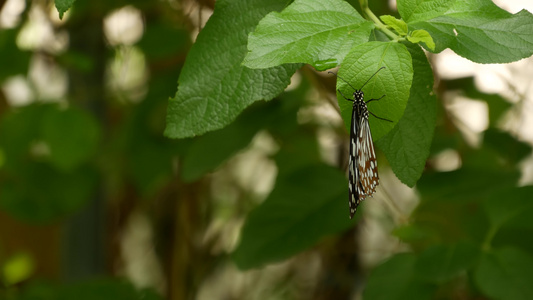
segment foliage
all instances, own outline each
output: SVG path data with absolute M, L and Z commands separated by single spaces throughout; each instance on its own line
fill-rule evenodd
M 59 50 L 19 42 L 31 17 L 29 3 L 16 26 L 0 32 L 0 81 L 23 78 L 31 88 L 30 104 L 12 104 L 0 90 L 0 211 L 7 216 L 0 225 L 10 232 L 0 240 L 0 263 L 3 286 L 0 297 L 10 299 L 160 299 L 153 291 L 117 278 L 86 279 L 104 274 L 117 275 L 126 258 L 118 254 L 130 221 L 138 211 L 149 217 L 155 237 L 148 242 L 163 269 L 169 296 L 182 299 L 196 298 L 203 284 L 210 285 L 230 259 L 242 271 L 255 268 L 266 272 L 267 265 L 302 257 L 297 254 L 312 252 L 321 258 L 312 298 L 321 299 L 337 288 L 346 299 L 357 291 L 366 299 L 530 299 L 533 263 L 532 186 L 520 184 L 522 162 L 531 154 L 531 146 L 499 126 L 519 105 L 477 90 L 471 77 L 455 80 L 434 80 L 429 56 L 447 49 L 477 63 L 508 63 L 533 55 L 533 15 L 524 10 L 512 15 L 487 0 L 398 0 L 398 13 L 381 8 L 378 18 L 363 0 L 357 9 L 343 0 L 231 0 L 215 1 L 212 14 L 192 45 L 189 34 L 197 29 L 188 21 L 191 14 L 164 1 L 54 1 L 61 20 L 54 30 L 68 33 L 70 43 Z M 395 253 L 368 271 L 354 261 L 360 249 L 352 244 L 366 217 L 364 204 L 354 220 L 349 220 L 344 160 L 352 103 L 344 99 L 361 87 L 367 100 L 386 96 L 368 104 L 370 112 L 394 122 L 384 122 L 371 116 L 369 120 L 381 170 L 391 169 L 400 181 L 417 192 L 419 203 L 407 217 L 388 210 L 392 237 L 402 242 L 404 253 Z M 442 101 L 443 90 L 452 90 L 488 104 L 489 127 L 482 133 L 480 145 L 474 148 L 465 139 Z M 239 156 L 266 135 L 272 147 L 264 157 L 276 170 L 272 189 L 263 195 L 239 182 L 231 175 Z M 122 44 L 105 36 L 102 24 L 107 15 L 128 4 L 142 13 L 145 27 L 141 40 Z M 56 98 L 46 96 L 32 80 L 33 60 L 41 59 L 60 69 L 68 76 L 68 91 Z M 305 114 L 317 105 L 309 98 L 318 90 L 321 103 L 336 90 L 339 124 Z M 10 218 L 32 225 L 31 230 L 53 228 L 42 246 L 19 247 L 24 230 L 10 225 Z M 462 164 L 455 170 L 439 171 L 432 159 L 445 149 L 456 152 Z M 334 159 L 325 160 L 322 133 L 329 133 L 331 145 L 336 143 Z M 242 222 L 238 242 L 232 245 L 226 226 Z M 286 292 L 297 272 L 291 271 L 276 283 Z M 120 81 L 134 73 L 146 76 L 132 87 Z M 337 85 L 330 84 L 336 77 L 317 72 L 339 67 Z M 59 262 L 48 273 L 47 262 Z M 266 170 L 256 167 L 252 173 L 261 175 Z M 143 62 L 139 65 L 125 59 L 133 57 Z M 38 281 L 37 277 L 50 277 L 53 281 Z M 367 81 L 381 67 L 387 67 Z M 295 298 L 288 293 L 278 297 Z

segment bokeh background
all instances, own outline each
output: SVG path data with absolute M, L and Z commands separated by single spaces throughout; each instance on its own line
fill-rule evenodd
M 360 299 L 369 273 L 396 253 L 422 250 L 430 244 L 485 239 L 487 223 L 476 205 L 492 194 L 491 189 L 524 186 L 533 184 L 533 87 L 533 60 L 529 58 L 507 65 L 478 65 L 447 51 L 437 55 L 427 54 L 434 71 L 439 114 L 431 154 L 419 184 L 412 189 L 402 184 L 392 172 L 385 157 L 378 151 L 381 182 L 376 197 L 367 201 L 353 228 L 332 237 L 289 259 L 252 270 L 238 270 L 229 254 L 235 249 L 245 217 L 270 194 L 286 153 L 296 154 L 346 170 L 348 135 L 335 105 L 335 78 L 306 66 L 296 73 L 285 93 L 267 103 L 254 104 L 228 128 L 192 139 L 172 140 L 163 137 L 167 100 L 175 95 L 179 74 L 191 45 L 213 11 L 214 0 L 109 1 L 77 0 L 61 21 L 52 0 L 9 0 L 0 2 L 0 299 L 269 299 Z M 494 243 L 511 244 L 533 253 L 532 226 L 506 229 L 494 237 Z M 474 288 L 446 281 L 442 299 L 484 299 Z M 532 1 L 494 1 L 513 14 L 524 8 L 533 13 Z M 376 15 L 396 14 L 394 1 L 371 1 L 370 6 Z M 259 112 L 269 110 L 279 115 L 272 124 L 251 122 Z

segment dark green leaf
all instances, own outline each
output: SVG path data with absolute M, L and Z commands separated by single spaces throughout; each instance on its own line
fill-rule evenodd
M 435 287 L 417 278 L 415 272 L 415 268 L 416 258 L 414 254 L 397 254 L 385 262 L 374 269 L 371 273 L 366 287 L 363 293 L 363 299 L 379 300 L 414 299 L 412 300 L 427 299 L 432 299 L 432 296 L 436 289 Z
M 519 141 L 508 133 L 494 128 L 488 128 L 484 133 L 483 142 L 486 147 L 491 149 L 495 151 L 511 165 L 515 166 L 523 159 L 530 154 L 532 149 L 530 145 L 524 142 Z
M 469 270 L 474 263 L 479 253 L 479 248 L 472 244 L 466 243 L 461 243 L 449 246 L 443 245 L 439 245 L 429 248 L 421 253 L 415 265 L 416 272 L 419 276 L 435 283 L 441 284 L 462 272 Z
M 10 76 L 13 76 L 19 74 L 26 74 L 30 60 L 30 53 L 22 50 L 18 48 L 16 40 L 19 30 L 15 29 L 2 29 L 0 32 L 0 79 L 4 79 Z
M 171 138 L 182 138 L 195 136 L 224 127 L 234 121 L 238 114 L 253 102 L 260 100 L 269 100 L 282 92 L 289 83 L 291 76 L 299 66 L 295 65 L 287 65 L 275 68 L 256 70 L 249 69 L 241 65 L 246 49 L 248 34 L 257 24 L 260 19 L 269 12 L 282 9 L 287 2 L 283 0 L 226 1 L 216 1 L 215 11 L 199 35 L 188 56 L 178 81 L 178 90 L 176 96 L 169 101 L 167 113 L 167 125 L 165 131 L 165 135 Z
M 384 152 L 394 172 L 399 179 L 408 186 L 413 187 L 421 176 L 425 166 L 426 160 L 429 155 L 436 121 L 436 98 L 432 92 L 433 84 L 433 77 L 431 68 L 423 51 L 416 45 L 408 44 L 407 48 L 411 54 L 413 66 L 413 84 L 410 91 L 409 98 L 404 114 L 394 128 L 376 143 L 379 148 Z
M 354 45 L 364 43 L 368 40 L 373 23 L 362 18 L 353 7 L 343 0 L 332 0 L 314 1 L 296 0 L 280 13 L 274 12 L 270 13 L 260 22 L 255 31 L 250 34 L 248 46 L 249 52 L 242 63 L 249 68 L 266 68 L 280 65 L 286 63 L 308 63 L 319 69 L 323 69 L 324 61 L 331 61 L 333 67 L 341 63 L 346 55 Z
M 319 164 L 321 165 L 310 165 L 278 178 L 274 189 L 267 199 L 258 207 L 250 213 L 242 230 L 239 244 L 232 256 L 239 268 L 244 269 L 259 267 L 267 263 L 285 259 L 313 245 L 326 235 L 337 233 L 349 227 L 353 222 L 348 218 L 347 191 L 347 182 L 344 174 L 335 168 Z
M 492 194 L 488 201 L 483 202 L 483 206 L 487 214 L 492 225 L 498 228 L 505 224 L 516 228 L 528 228 L 533 229 L 533 222 L 531 222 L 531 217 L 533 213 L 533 186 L 526 186 L 524 187 L 516 187 L 502 190 Z
M 397 43 L 369 42 L 353 48 L 345 59 L 339 71 L 339 75 L 356 89 L 361 88 L 366 81 L 382 66 L 387 67 L 374 76 L 363 89 L 366 101 L 386 95 L 383 99 L 369 103 L 368 110 L 379 117 L 388 119 L 394 122 L 389 122 L 377 119 L 369 114 L 369 119 L 373 140 L 378 140 L 393 128 L 403 115 L 409 96 L 413 75 L 413 68 L 411 56 L 404 45 Z M 338 99 L 341 113 L 347 129 L 350 130 L 352 107 L 352 102 L 348 101 L 338 94 Z M 337 88 L 347 97 L 352 97 L 354 90 L 340 78 L 337 82 Z
M 468 201 L 474 201 L 488 196 L 501 189 L 514 186 L 517 182 L 520 176 L 519 172 L 512 172 L 500 170 L 482 170 L 470 168 L 463 168 L 459 170 L 448 172 L 443 172 L 428 174 L 421 178 L 417 186 L 420 192 L 424 195 L 424 199 L 431 201 L 455 202 Z
M 533 299 L 533 286 L 530 279 L 533 278 L 533 257 L 529 254 L 517 248 L 504 248 L 488 252 L 483 254 L 474 274 L 475 281 L 480 290 L 487 296 L 492 299 L 519 300 L 526 300 Z

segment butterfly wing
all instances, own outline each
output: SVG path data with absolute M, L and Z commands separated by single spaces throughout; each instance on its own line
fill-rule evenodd
M 377 167 L 377 162 L 368 119 L 368 114 L 365 114 L 361 119 L 360 130 L 357 141 L 358 147 L 358 171 L 361 188 L 360 197 L 363 201 L 367 196 L 372 196 L 376 192 L 376 188 L 379 182 L 379 179 Z
M 357 137 L 360 130 L 360 118 L 358 114 L 358 110 L 355 105 L 352 111 L 352 115 L 350 133 L 349 168 L 349 197 L 350 219 L 353 218 L 361 199 L 360 194 L 361 189 L 359 172 L 358 141 Z

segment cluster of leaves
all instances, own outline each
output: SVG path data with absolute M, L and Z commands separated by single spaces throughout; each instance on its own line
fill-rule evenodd
M 358 88 L 381 66 L 387 67 L 364 87 L 368 99 L 388 95 L 381 102 L 370 104 L 370 110 L 377 115 L 393 119 L 393 124 L 370 119 L 374 140 L 387 157 L 396 176 L 410 187 L 414 186 L 421 176 L 430 152 L 437 115 L 431 68 L 421 47 L 436 54 L 447 48 L 466 58 L 478 63 L 506 63 L 533 55 L 533 16 L 525 10 L 513 15 L 499 8 L 488 0 L 466 1 L 397 1 L 401 19 L 383 15 L 380 22 L 362 0 L 363 12 L 371 21 L 364 18 L 346 2 L 339 0 L 312 1 L 297 0 L 284 9 L 284 1 L 218 1 L 214 13 L 193 47 L 180 77 L 177 96 L 170 100 L 165 134 L 172 138 L 183 138 L 201 134 L 226 126 L 250 103 L 262 99 L 269 100 L 282 92 L 290 77 L 301 64 L 309 64 L 319 71 L 339 66 L 339 76 Z M 487 160 L 500 161 L 501 157 L 490 150 L 501 139 L 511 140 L 525 154 L 531 150 L 507 134 L 491 129 L 485 133 L 484 160 L 474 159 L 481 153 L 470 153 L 461 169 L 453 172 L 428 174 L 419 184 L 423 202 L 413 215 L 410 226 L 398 229 L 397 235 L 414 246 L 419 245 L 417 254 L 403 254 L 394 257 L 373 272 L 366 293 L 368 298 L 401 299 L 407 297 L 424 299 L 435 293 L 438 286 L 467 273 L 472 275 L 479 292 L 494 298 L 519 299 L 532 293 L 525 282 L 532 260 L 531 255 L 518 248 L 491 248 L 493 236 L 508 222 L 530 229 L 523 218 L 530 206 L 524 196 L 532 193 L 529 187 L 517 188 L 516 159 L 507 174 L 500 171 L 501 165 L 497 163 L 486 165 Z M 243 229 L 240 243 L 233 256 L 240 268 L 250 268 L 288 257 L 315 243 L 321 236 L 341 231 L 352 224 L 339 218 L 339 211 L 345 202 L 345 179 L 338 170 L 318 165 L 300 167 L 279 176 L 274 189 L 266 201 L 250 214 Z M 347 128 L 350 122 L 351 104 L 339 96 L 339 106 Z M 353 90 L 347 83 L 339 82 L 337 88 L 348 96 Z M 513 295 L 501 295 L 506 287 L 516 289 Z M 220 35 L 225 37 L 223 43 L 218 43 Z M 458 230 L 451 237 L 450 228 Z M 523 265 L 515 266 L 516 261 L 523 261 Z M 433 224 L 438 220 L 447 224 Z

